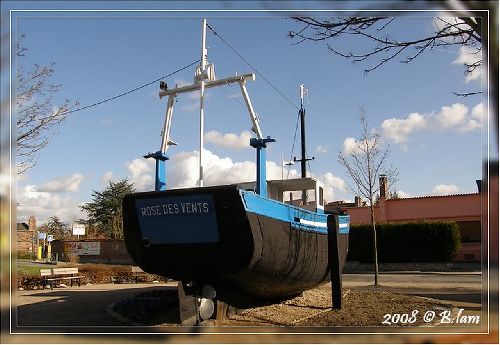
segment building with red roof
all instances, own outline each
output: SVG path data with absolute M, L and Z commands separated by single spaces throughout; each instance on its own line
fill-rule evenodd
M 423 221 L 456 221 L 459 227 L 462 241 L 462 246 L 455 258 L 456 261 L 481 261 L 481 231 L 483 204 L 482 193 L 478 193 L 404 198 L 389 198 L 386 187 L 387 183 L 382 175 L 380 182 L 380 197 L 374 208 L 375 219 L 377 223 Z M 350 215 L 351 224 L 370 224 L 370 208 L 356 197 L 355 203 L 334 202 L 327 205 L 326 210 L 340 209 Z

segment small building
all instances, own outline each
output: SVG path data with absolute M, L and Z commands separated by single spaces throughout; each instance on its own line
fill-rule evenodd
M 17 223 L 17 249 L 18 253 L 35 253 L 37 244 L 36 231 L 36 220 L 34 216 L 30 216 L 27 224 L 23 222 L 21 223 Z
M 390 198 L 387 189 L 387 181 L 385 176 L 380 176 L 380 197 L 374 208 L 375 222 L 380 223 L 392 222 L 429 221 L 454 221 L 458 224 L 461 236 L 462 246 L 455 258 L 456 261 L 480 261 L 482 202 L 480 193 L 461 194 L 437 196 L 427 196 L 407 198 Z M 351 224 L 370 224 L 370 207 L 360 203 L 359 198 L 352 204 L 339 202 L 329 203 L 325 208 L 330 211 L 341 210 L 350 215 Z

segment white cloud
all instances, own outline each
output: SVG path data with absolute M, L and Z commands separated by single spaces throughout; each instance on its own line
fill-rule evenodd
M 456 130 L 461 133 L 462 133 L 471 131 L 476 129 L 481 128 L 481 122 L 477 120 L 473 119 L 470 119 Z
M 338 190 L 344 192 L 346 191 L 346 184 L 344 180 L 338 177 L 333 175 L 331 172 L 327 172 L 319 177 L 318 179 L 323 182 L 324 186 L 324 199 L 328 202 L 334 200 L 335 195 L 334 190 Z
M 208 143 L 212 143 L 219 147 L 232 149 L 236 150 L 240 150 L 250 148 L 249 142 L 252 137 L 251 133 L 247 131 L 243 131 L 238 135 L 233 133 L 229 133 L 223 134 L 217 131 L 211 131 L 205 134 L 205 141 Z
M 78 192 L 80 184 L 84 178 L 83 174 L 75 173 L 70 176 L 53 180 L 46 183 L 37 188 L 37 192 L 51 192 L 55 193 L 70 192 Z
M 411 196 L 412 195 L 408 193 L 400 190 L 396 192 L 398 193 L 397 194 L 399 198 L 410 198 Z
M 84 217 L 84 213 L 79 209 L 79 203 L 70 196 L 59 193 L 43 192 L 36 185 L 27 185 L 18 192 L 18 198 L 17 217 L 18 221 L 25 221 L 32 215 L 36 217 L 39 225 L 47 220 L 52 216 L 56 216 L 65 222 L 72 222 L 77 219 Z
M 458 130 L 460 132 L 466 132 L 474 130 L 482 127 L 482 125 L 485 121 L 485 115 L 483 111 L 483 107 L 481 103 L 480 103 L 475 106 L 472 109 L 470 118 L 467 119 L 464 124 L 459 127 Z
M 333 175 L 331 172 L 327 172 L 327 173 L 321 176 L 320 178 L 323 182 L 323 183 L 341 191 L 346 191 L 346 184 L 344 180 L 338 177 Z
M 382 130 L 382 136 L 386 139 L 390 140 L 398 144 L 405 145 L 408 141 L 409 136 L 417 131 L 429 130 L 436 131 L 444 131 L 451 130 L 460 133 L 468 132 L 482 127 L 484 119 L 483 110 L 480 102 L 470 110 L 466 105 L 460 103 L 456 103 L 449 106 L 444 106 L 437 112 L 421 114 L 415 112 L 408 115 L 406 119 L 399 119 L 393 118 L 384 120 L 381 126 Z M 355 142 L 353 138 L 347 138 L 344 142 L 344 150 L 355 147 Z
M 102 176 L 101 180 L 101 184 L 104 185 L 108 185 L 110 181 L 111 182 L 115 182 L 119 179 L 112 173 L 114 172 L 108 171 Z
M 442 15 L 434 19 L 435 30 L 436 29 L 440 31 L 444 29 L 443 33 L 449 33 L 453 34 L 458 32 L 460 30 L 470 30 L 470 26 L 461 19 L 457 17 L 451 17 L 445 13 Z M 475 47 L 461 45 L 456 59 L 451 63 L 457 65 L 472 65 L 482 59 L 482 50 Z M 467 73 L 465 79 L 465 83 L 481 78 L 482 68 L 483 67 L 479 66 L 470 73 Z M 464 38 L 458 35 L 456 36 L 450 36 L 442 38 L 441 40 L 449 44 L 458 43 Z
M 357 154 L 361 153 L 363 149 L 362 144 L 367 142 L 365 141 L 359 141 L 354 138 L 350 137 L 344 139 L 342 153 L 346 155 L 351 154 Z M 367 141 L 371 148 L 374 144 L 374 140 Z
M 482 123 L 483 123 L 485 119 L 485 115 L 483 109 L 482 103 L 480 103 L 473 107 L 472 112 L 472 116 L 473 118 L 478 120 Z
M 143 191 L 154 190 L 155 170 L 155 161 L 152 159 L 146 159 L 138 158 L 126 163 L 126 166 L 129 173 L 129 182 L 133 183 L 136 190 L 139 191 Z
M 250 161 L 236 162 L 227 157 L 220 157 L 208 150 L 204 150 L 204 185 L 209 186 L 229 184 L 243 182 L 255 181 L 256 175 L 256 164 Z M 167 182 L 168 188 L 188 188 L 197 186 L 199 177 L 198 162 L 198 151 L 180 152 L 173 156 L 167 169 Z M 281 179 L 282 170 L 282 166 L 271 161 L 266 161 L 267 179 Z M 289 174 L 289 178 L 299 177 L 297 171 L 292 169 Z M 285 168 L 284 173 L 286 177 L 286 169 Z
M 469 30 L 470 26 L 464 22 L 461 18 L 457 17 L 451 17 L 445 13 L 441 13 L 443 14 L 434 19 L 434 24 L 439 31 L 444 30 L 445 33 L 456 33 L 460 30 Z M 450 43 L 454 40 L 458 39 L 452 36 L 447 38 L 446 37 L 441 40 L 443 40 Z
M 318 145 L 315 150 L 316 153 L 319 154 L 326 154 L 328 151 L 326 147 L 322 145 Z
M 349 138 L 344 139 L 342 152 L 345 154 L 348 154 L 356 152 L 358 147 L 356 143 L 356 139 L 351 137 L 347 137 Z
M 227 157 L 219 157 L 208 150 L 204 150 L 204 185 L 209 186 L 229 184 L 244 182 L 255 181 L 256 175 L 256 164 L 250 161 L 236 162 Z M 197 187 L 198 183 L 198 151 L 176 153 L 171 159 L 167 171 L 167 184 L 169 189 Z M 332 173 L 328 172 L 317 178 L 324 183 L 324 198 L 327 200 L 333 200 L 335 190 L 342 191 L 346 191 L 346 185 L 345 181 L 335 176 Z M 266 161 L 267 177 L 268 180 L 276 180 L 281 179 L 282 173 L 282 166 L 271 161 Z M 299 178 L 299 173 L 293 168 L 288 175 L 289 178 Z M 286 168 L 283 175 L 287 175 Z
M 466 121 L 466 117 L 468 116 L 468 109 L 464 104 L 456 103 L 451 106 L 443 106 L 440 112 L 434 115 L 434 118 L 438 125 L 438 128 L 443 129 L 447 129 L 451 127 L 456 127 L 462 124 Z
M 255 163 L 247 161 L 243 162 L 234 162 L 229 157 L 222 158 L 214 154 L 208 150 L 204 150 L 204 185 L 207 186 L 223 184 L 228 184 L 255 180 Z M 178 153 L 171 158 L 169 166 L 167 169 L 167 184 L 169 188 L 186 188 L 198 186 L 199 173 L 198 160 L 198 151 L 182 152 Z
M 481 61 L 482 57 L 482 50 L 478 50 L 477 48 L 466 46 L 461 46 L 459 51 L 459 55 L 456 60 L 451 63 L 469 66 Z M 466 74 L 466 78 L 465 79 L 466 83 L 467 83 L 473 80 L 480 79 L 482 66 L 479 66 L 470 72 Z
M 456 194 L 458 193 L 460 189 L 455 185 L 446 185 L 442 184 L 434 187 L 432 191 L 432 194 L 437 195 L 447 195 Z
M 393 118 L 384 120 L 381 126 L 382 128 L 382 133 L 383 137 L 390 139 L 396 143 L 401 144 L 407 142 L 407 138 L 412 132 L 426 128 L 426 119 L 421 115 L 417 113 L 412 113 L 405 119 L 399 119 Z

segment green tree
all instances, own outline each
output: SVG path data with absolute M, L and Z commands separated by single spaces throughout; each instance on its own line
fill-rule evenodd
M 127 179 L 115 183 L 113 182 L 109 182 L 109 186 L 102 191 L 93 191 L 92 194 L 93 201 L 85 204 L 80 208 L 87 213 L 86 225 L 90 226 L 95 230 L 96 234 L 101 234 L 109 238 L 123 238 L 122 204 L 122 201 L 125 195 L 132 193 L 135 191 L 132 183 L 129 183 Z

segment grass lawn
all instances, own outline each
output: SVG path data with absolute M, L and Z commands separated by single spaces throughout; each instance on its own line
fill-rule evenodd
M 40 275 L 40 270 L 44 267 L 39 267 L 41 266 L 36 264 L 32 264 L 25 262 L 19 263 L 18 261 L 17 266 L 17 272 L 16 272 L 18 276 L 25 276 Z
M 95 284 L 122 282 L 124 281 L 131 282 L 135 281 L 135 277 L 131 270 L 131 265 L 115 265 L 88 263 L 81 264 L 61 262 L 56 265 L 35 263 L 25 260 L 17 261 L 17 269 L 16 274 L 18 282 L 18 287 L 27 288 L 28 285 L 24 284 L 25 280 L 32 281 L 32 280 L 37 281 L 40 279 L 40 269 L 49 269 L 67 267 L 78 267 L 79 275 L 84 277 L 82 280 L 82 284 L 90 283 Z M 150 274 L 145 274 L 143 280 L 149 282 L 156 280 L 161 281 L 166 281 L 166 278 Z

